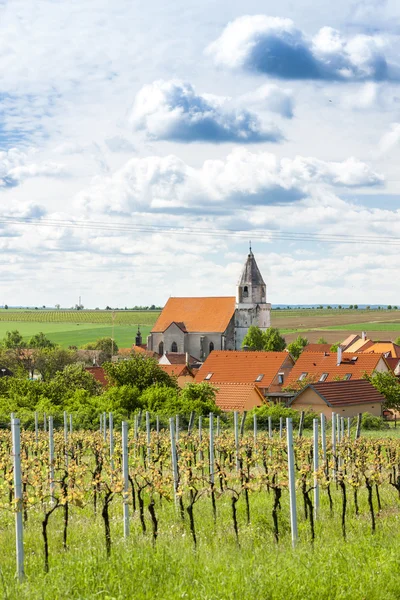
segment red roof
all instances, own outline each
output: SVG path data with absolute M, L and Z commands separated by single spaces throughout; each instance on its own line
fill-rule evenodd
M 107 379 L 106 378 L 105 373 L 102 367 L 86 367 L 85 370 L 91 373 L 95 379 L 99 382 L 104 386 L 107 386 L 109 383 Z
M 303 352 L 330 352 L 330 347 L 331 349 L 332 344 L 326 343 L 328 344 L 313 343 L 309 343 L 304 347 Z
M 311 384 L 298 393 L 289 404 L 291 405 L 304 394 L 305 390 L 311 388 L 325 401 L 328 406 L 335 407 L 352 405 L 378 403 L 380 404 L 385 402 L 385 398 L 368 380 L 359 380 L 320 382 Z
M 269 388 L 281 370 L 285 368 L 285 376 L 293 364 L 293 360 L 287 352 L 264 352 L 242 351 L 213 351 L 209 355 L 195 377 L 196 382 L 207 381 L 212 384 L 215 382 L 224 383 L 253 383 L 260 388 Z M 211 377 L 207 376 L 211 373 Z
M 216 403 L 219 408 L 225 411 L 239 411 L 250 410 L 257 406 L 261 406 L 265 401 L 265 400 L 262 394 L 254 383 L 212 383 L 217 388 L 216 395 Z
M 327 374 L 326 381 L 331 381 L 338 377 L 344 377 L 351 373 L 351 379 L 362 379 L 364 373 L 371 374 L 376 368 L 381 359 L 385 361 L 386 366 L 388 366 L 382 355 L 374 354 L 361 354 L 343 353 L 340 365 L 337 364 L 337 353 L 322 353 L 303 352 L 296 362 L 288 377 L 287 385 L 299 381 L 302 374 L 307 374 L 303 377 L 314 377 L 318 379 L 325 373 Z
M 192 375 L 192 374 L 190 370 L 187 366 L 186 364 L 159 364 L 159 367 L 170 376 L 180 377 L 181 376 L 188 376 Z
M 152 329 L 152 332 L 164 332 L 173 322 L 184 331 L 191 332 L 202 332 L 207 333 L 218 332 L 222 333 L 225 332 L 235 312 L 235 297 L 181 297 L 179 298 L 169 298 L 165 306 Z

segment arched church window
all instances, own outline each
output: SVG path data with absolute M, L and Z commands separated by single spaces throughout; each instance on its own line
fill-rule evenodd
M 158 354 L 162 356 L 164 353 L 164 343 L 162 342 L 160 342 L 159 346 L 159 350 Z
M 211 342 L 209 344 L 209 353 L 211 353 L 214 349 L 214 344 L 215 343 Z
M 243 291 L 243 298 L 248 298 L 248 286 L 244 286 Z
M 173 343 L 172 341 L 171 348 L 171 352 L 178 352 L 177 342 L 176 344 L 175 340 Z

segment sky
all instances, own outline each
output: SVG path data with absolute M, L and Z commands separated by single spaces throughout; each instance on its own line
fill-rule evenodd
M 80 296 L 85 307 L 163 305 L 170 296 L 234 295 L 250 242 L 266 284 L 268 299 L 272 304 L 399 304 L 400 184 L 400 8 L 395 0 L 273 2 L 269 0 L 145 2 L 126 0 L 0 0 L 0 305 L 75 306 Z

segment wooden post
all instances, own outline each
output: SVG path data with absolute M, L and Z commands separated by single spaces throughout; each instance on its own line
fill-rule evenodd
M 355 437 L 356 441 L 360 436 L 361 430 L 362 414 L 363 413 L 359 413 L 358 415 L 356 432 Z
M 16 549 L 17 576 L 20 582 L 24 579 L 24 556 L 23 533 L 23 505 L 22 482 L 21 474 L 20 437 L 20 420 L 13 418 L 11 422 L 12 440 L 13 463 L 14 483 L 15 517 Z
M 244 427 L 247 414 L 247 411 L 243 411 L 242 418 L 241 417 L 240 432 L 240 437 L 243 437 L 244 433 Z
M 123 495 L 123 522 L 124 538 L 127 538 L 129 535 L 129 505 L 128 501 L 129 479 L 128 452 L 128 424 L 125 420 L 122 423 L 122 470 L 124 490 Z
M 302 437 L 304 422 L 304 415 L 305 415 L 304 411 L 301 411 L 300 420 L 299 424 L 298 437 L 300 438 Z
M 171 457 L 173 476 L 173 483 L 174 495 L 175 505 L 177 502 L 177 496 L 178 474 L 177 460 L 176 443 L 175 434 L 174 417 L 169 419 L 170 424 L 170 428 L 171 450 Z
M 38 444 L 38 414 L 35 410 L 34 416 L 35 420 L 35 443 Z
M 195 416 L 195 412 L 193 411 L 191 411 L 189 420 L 188 429 L 188 435 L 190 435 L 192 431 L 194 423 Z
M 296 499 L 296 495 L 295 468 L 293 440 L 293 427 L 291 418 L 286 418 L 287 440 L 288 464 L 289 491 L 290 507 L 291 536 L 293 549 L 295 547 L 298 537 L 297 522 Z
M 319 490 L 318 479 L 316 474 L 318 470 L 319 464 L 318 458 L 319 458 L 318 454 L 319 450 L 318 439 L 318 423 L 319 425 L 318 419 L 313 419 L 313 457 L 314 479 L 314 509 L 315 517 L 316 519 L 319 511 Z

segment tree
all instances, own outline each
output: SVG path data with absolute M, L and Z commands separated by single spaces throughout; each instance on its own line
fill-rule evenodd
M 50 348 L 50 349 L 55 347 L 55 344 L 50 340 L 47 337 L 43 332 L 40 332 L 31 337 L 31 338 L 28 344 L 29 349 L 30 348 Z
M 102 389 L 102 385 L 94 378 L 92 374 L 85 369 L 82 365 L 75 363 L 67 366 L 61 371 L 57 372 L 52 380 L 46 385 L 46 395 L 56 404 L 62 404 L 66 398 L 70 398 L 77 390 L 86 390 L 92 396 L 99 395 Z
M 341 343 L 342 342 L 337 342 L 333 344 L 332 344 L 330 348 L 330 351 L 333 352 L 337 352 L 338 349 Z
M 68 366 L 73 364 L 76 360 L 76 353 L 70 350 L 59 348 L 42 348 L 35 351 L 33 355 L 34 357 L 34 370 L 38 371 L 44 381 L 48 381 L 56 376 L 58 372 L 63 371 Z
M 385 398 L 385 407 L 391 409 L 400 410 L 400 384 L 396 376 L 391 372 L 375 372 L 371 375 L 365 374 L 364 378 L 368 380 Z
M 198 415 L 208 416 L 211 411 L 215 414 L 220 414 L 221 410 L 217 407 L 215 399 L 216 395 L 216 389 L 205 381 L 200 383 L 189 383 L 183 388 L 180 394 L 180 402 L 187 415 L 193 411 Z
M 397 337 L 394 343 L 398 345 L 400 345 L 400 337 Z
M 387 308 L 387 310 L 392 310 L 392 305 L 388 305 Z
M 264 333 L 264 351 L 283 351 L 286 347 L 286 343 L 284 338 L 280 334 L 278 328 L 269 327 Z
M 115 341 L 110 337 L 104 337 L 97 340 L 96 340 L 94 349 L 101 351 L 110 356 L 117 354 L 119 349 L 118 346 Z
M 4 309 L 8 310 L 6 309 L 8 309 L 8 305 L 6 303 L 4 306 Z
M 354 306 L 355 311 L 356 310 L 358 309 L 358 305 L 356 303 Z
M 317 342 L 317 344 L 326 344 L 328 343 L 326 339 L 324 337 L 320 337 Z
M 295 360 L 297 360 L 302 352 L 305 346 L 308 344 L 308 340 L 300 335 L 299 335 L 296 340 L 290 343 L 287 347 L 288 350 Z
M 171 388 L 177 387 L 176 379 L 171 377 L 165 372 L 161 368 L 158 363 L 154 358 L 138 354 L 134 354 L 129 360 L 116 363 L 107 362 L 103 364 L 103 368 L 110 382 L 117 386 L 127 385 L 130 386 L 135 386 L 141 391 L 155 384 L 164 385 Z
M 7 331 L 5 337 L 3 338 L 2 345 L 4 348 L 13 350 L 26 347 L 26 345 L 23 340 L 22 336 L 18 330 L 11 331 Z
M 262 351 L 264 348 L 264 333 L 259 327 L 255 326 L 250 326 L 243 340 L 242 344 L 242 348 L 246 347 L 251 350 L 258 351 Z

